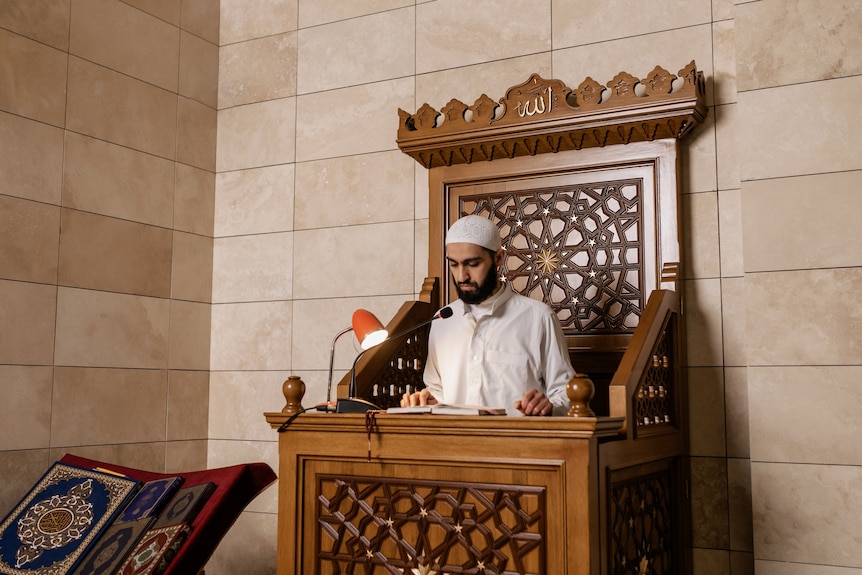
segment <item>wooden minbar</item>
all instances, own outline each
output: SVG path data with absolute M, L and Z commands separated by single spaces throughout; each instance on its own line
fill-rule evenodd
M 279 435 L 278 574 L 386 574 L 659 575 L 690 572 L 685 356 L 682 311 L 682 259 L 679 223 L 679 145 L 705 117 L 704 80 L 693 62 L 674 75 L 657 66 L 643 79 L 622 72 L 604 86 L 588 77 L 574 90 L 534 74 L 496 102 L 483 94 L 471 107 L 453 99 L 438 112 L 426 104 L 413 114 L 399 110 L 398 146 L 429 171 L 429 273 L 417 302 L 406 302 L 387 326 L 390 333 L 407 333 L 363 355 L 356 365 L 356 395 L 382 408 L 365 414 L 305 412 L 298 378 L 284 383 L 285 409 L 264 415 Z M 566 389 L 574 404 L 567 417 L 545 418 L 386 414 L 405 390 L 421 388 L 428 329 L 409 331 L 454 298 L 444 260 L 445 233 L 451 223 L 466 213 L 489 217 L 499 228 L 507 254 L 500 272 L 506 288 L 543 301 L 558 314 L 577 374 Z M 338 385 L 339 397 L 347 397 L 349 374 Z

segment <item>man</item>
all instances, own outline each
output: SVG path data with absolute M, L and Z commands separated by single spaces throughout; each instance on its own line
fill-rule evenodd
M 459 299 L 451 304 L 453 317 L 434 321 L 430 332 L 428 357 L 424 373 L 425 390 L 403 396 L 401 406 L 441 403 L 505 407 L 509 415 L 563 415 L 570 408 L 565 386 L 575 372 L 571 365 L 563 334 L 556 315 L 546 304 L 516 293 L 502 285 L 498 271 L 504 256 L 498 230 L 490 220 L 473 214 L 457 220 L 449 229 L 446 239 L 446 257 Z

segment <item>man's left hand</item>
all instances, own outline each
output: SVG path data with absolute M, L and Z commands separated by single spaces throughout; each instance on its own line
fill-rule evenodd
M 514 407 L 527 416 L 547 416 L 552 415 L 553 410 L 553 406 L 545 394 L 535 389 L 528 390 L 521 400 L 515 402 Z

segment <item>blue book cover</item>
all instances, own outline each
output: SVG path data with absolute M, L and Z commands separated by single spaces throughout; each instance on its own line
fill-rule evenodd
M 73 569 L 106 526 L 111 524 L 119 511 L 130 499 L 140 486 L 139 481 L 120 475 L 82 468 L 56 462 L 0 524 L 0 573 L 11 575 L 65 575 Z
M 140 519 L 155 517 L 164 505 L 173 495 L 183 481 L 182 477 L 177 476 L 149 481 L 145 483 L 127 506 L 121 512 L 116 521 L 120 523 L 136 521 Z

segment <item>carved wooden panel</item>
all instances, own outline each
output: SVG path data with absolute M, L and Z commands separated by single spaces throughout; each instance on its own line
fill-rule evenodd
M 609 498 L 609 550 L 612 575 L 667 575 L 681 571 L 682 567 L 674 565 L 673 483 L 670 470 L 666 469 L 649 474 L 638 475 L 630 480 L 618 482 L 612 486 Z
M 496 223 L 500 231 L 506 253 L 500 279 L 510 284 L 515 291 L 546 303 L 555 310 L 565 333 L 619 334 L 633 332 L 644 304 L 642 240 L 643 216 L 643 180 L 622 180 L 487 194 L 483 197 L 468 196 L 459 198 L 458 215 L 475 214 L 487 217 Z
M 361 573 L 368 575 L 413 573 L 418 574 L 466 573 L 477 574 L 541 574 L 545 572 L 545 488 L 515 485 L 412 480 L 326 475 L 318 475 L 317 517 L 320 533 L 318 537 L 318 565 L 320 574 Z

